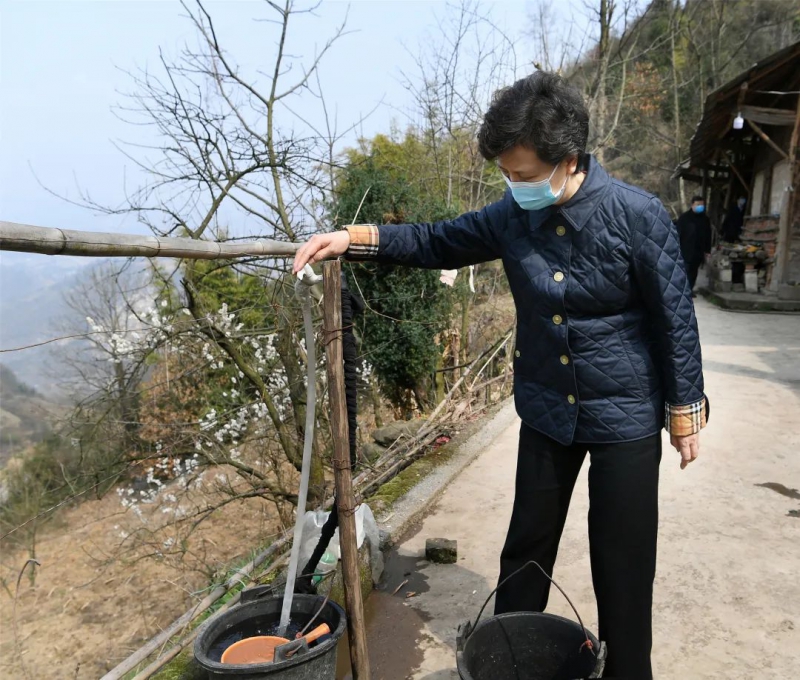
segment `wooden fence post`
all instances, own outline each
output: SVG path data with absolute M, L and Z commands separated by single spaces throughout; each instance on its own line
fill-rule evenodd
M 323 340 L 325 344 L 333 442 L 333 460 L 340 538 L 340 543 L 351 662 L 354 680 L 369 680 L 370 674 L 356 532 L 355 507 L 348 439 L 348 427 L 345 392 L 343 355 L 341 298 L 341 263 L 337 260 L 323 264 L 324 311 Z

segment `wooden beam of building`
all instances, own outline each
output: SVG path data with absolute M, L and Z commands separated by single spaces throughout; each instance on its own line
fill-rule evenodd
M 748 202 L 750 199 L 750 194 L 751 194 L 749 186 L 739 171 L 732 162 L 729 166 L 733 172 L 739 180 L 743 189 L 747 194 Z
M 701 184 L 703 180 L 702 176 L 695 174 L 690 174 L 680 173 L 673 176 L 673 178 L 681 178 L 688 182 L 692 182 L 697 184 Z
M 11 222 L 0 221 L 0 250 L 56 255 L 65 255 L 89 257 L 162 257 L 192 259 L 229 259 L 245 257 L 293 257 L 301 244 L 264 239 L 250 242 L 221 243 L 184 238 L 148 236 L 91 232 L 25 225 Z
M 790 126 L 794 125 L 795 113 L 792 109 L 781 109 L 755 106 L 751 105 L 742 105 L 740 113 L 746 120 L 755 122 L 762 125 L 783 126 Z
M 789 160 L 789 155 L 774 142 L 756 123 L 751 120 L 746 121 L 762 140 L 763 140 L 785 159 Z

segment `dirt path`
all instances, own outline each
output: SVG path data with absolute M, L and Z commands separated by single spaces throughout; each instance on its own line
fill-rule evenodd
M 712 401 L 712 421 L 702 438 L 702 459 L 681 473 L 676 452 L 666 448 L 662 468 L 659 561 L 655 595 L 654 666 L 658 678 L 698 678 L 755 679 L 793 677 L 800 662 L 800 493 L 800 316 L 731 315 L 700 301 L 698 307 L 706 368 L 707 390 Z M 496 579 L 499 553 L 510 514 L 518 424 L 513 424 L 457 478 L 417 530 L 400 545 L 386 585 L 389 594 L 405 577 L 413 580 L 373 617 L 371 628 L 391 627 L 396 641 L 392 654 L 375 654 L 374 680 L 441 680 L 456 678 L 453 649 L 457 625 L 474 617 Z M 596 614 L 591 584 L 585 518 L 588 510 L 586 468 L 577 485 L 556 568 L 556 577 L 577 604 L 589 627 L 596 630 Z M 459 540 L 459 564 L 439 567 L 420 560 L 426 538 L 442 536 Z M 573 616 L 554 592 L 550 612 Z M 400 618 L 398 606 L 409 611 Z M 409 589 L 418 594 L 405 600 Z

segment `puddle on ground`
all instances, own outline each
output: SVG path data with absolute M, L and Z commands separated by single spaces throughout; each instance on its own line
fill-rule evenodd
M 757 486 L 769 489 L 786 497 L 795 500 L 800 500 L 800 493 L 797 489 L 789 488 L 782 484 L 778 483 L 769 482 L 767 483 L 755 484 Z
M 384 571 L 379 590 L 391 594 L 399 587 L 394 597 L 405 598 L 408 593 L 421 594 L 429 591 L 428 577 L 420 571 L 421 567 L 425 566 L 429 563 L 418 555 L 400 555 L 394 547 L 386 556 Z
M 422 594 L 430 589 L 426 577 L 419 569 L 427 563 L 420 556 L 400 555 L 394 547 L 386 556 L 383 576 L 378 588 L 371 593 L 365 604 L 365 613 L 371 672 L 373 680 L 398 680 L 406 677 L 411 670 L 420 666 L 423 660 L 423 652 L 420 646 L 422 630 L 428 618 L 424 613 L 415 609 L 406 602 L 408 593 Z M 348 641 L 346 633 L 339 642 L 337 661 L 337 680 L 349 680 L 351 676 Z M 407 581 L 394 595 L 396 588 Z

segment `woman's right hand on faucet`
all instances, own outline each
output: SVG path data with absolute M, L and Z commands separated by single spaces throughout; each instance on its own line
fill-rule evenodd
M 343 255 L 347 250 L 350 244 L 350 235 L 346 229 L 339 231 L 314 235 L 311 239 L 301 246 L 295 256 L 293 267 L 293 274 L 297 274 L 308 263 L 312 264 Z

